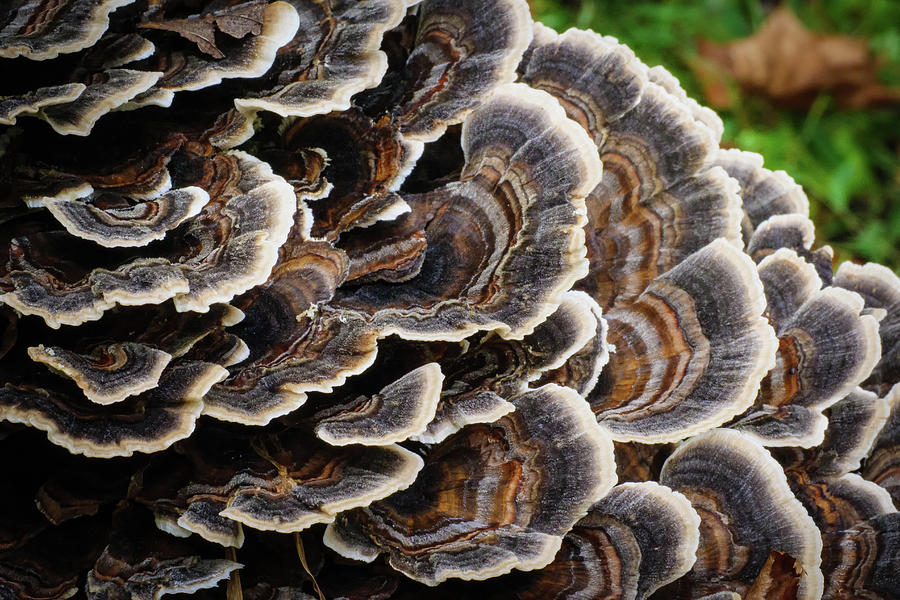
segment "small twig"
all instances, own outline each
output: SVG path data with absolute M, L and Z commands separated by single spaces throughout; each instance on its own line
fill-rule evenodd
M 298 555 L 302 566 L 311 579 L 314 589 L 320 600 L 326 600 L 326 599 L 308 565 L 302 540 L 299 532 L 295 532 L 295 542 Z
M 242 588 L 240 576 L 240 569 L 235 569 L 230 575 L 226 590 L 226 596 L 227 600 L 243 600 Z M 228 550 L 229 559 L 237 563 L 235 547 L 230 547 Z

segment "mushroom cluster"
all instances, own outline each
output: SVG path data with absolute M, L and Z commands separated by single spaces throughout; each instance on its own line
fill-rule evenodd
M 807 199 L 788 174 L 766 170 L 759 155 L 718 147 L 723 127 L 716 115 L 689 98 L 667 70 L 645 65 L 615 39 L 576 29 L 559 34 L 532 21 L 525 0 L 11 0 L 0 7 L 0 456 L 0 598 L 154 600 L 166 594 L 250 600 L 468 598 L 503 599 L 896 598 L 900 575 L 900 277 L 878 264 L 833 266 L 830 247 L 815 247 Z

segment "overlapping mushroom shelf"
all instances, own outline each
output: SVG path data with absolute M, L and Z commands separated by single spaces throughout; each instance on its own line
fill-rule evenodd
M 576 29 L 560 34 L 532 22 L 525 0 L 33 0 L 0 7 L 0 400 L 0 598 L 151 599 L 167 594 L 256 599 L 568 598 L 893 598 L 900 580 L 900 278 L 879 264 L 833 266 L 830 247 L 816 247 L 805 195 L 786 173 L 767 170 L 757 154 L 720 149 L 721 121 L 687 96 L 668 71 L 645 65 L 615 39 Z

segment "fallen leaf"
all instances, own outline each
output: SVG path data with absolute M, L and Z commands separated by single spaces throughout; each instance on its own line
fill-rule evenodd
M 707 64 L 692 65 L 709 93 L 708 100 L 719 107 L 730 101 L 729 95 L 722 93 L 723 83 L 720 76 L 733 77 L 747 93 L 762 95 L 779 104 L 799 108 L 808 108 L 819 94 L 825 92 L 832 93 L 844 108 L 857 108 L 900 101 L 900 89 L 883 85 L 878 79 L 879 62 L 865 40 L 848 36 L 819 34 L 809 31 L 789 9 L 781 8 L 774 10 L 757 32 L 748 37 L 724 44 L 718 44 L 703 40 L 699 44 L 700 56 L 716 67 L 720 75 L 718 82 Z
M 757 578 L 745 595 L 744 600 L 797 600 L 800 580 L 803 570 L 799 562 L 790 555 L 773 550 L 768 557 Z
M 216 29 L 233 38 L 241 38 L 249 34 L 258 35 L 261 31 L 265 3 L 261 0 L 252 1 L 222 9 L 181 18 L 165 19 L 161 18 L 147 21 L 139 26 L 143 28 L 171 31 L 196 44 L 201 51 L 215 58 L 224 58 L 224 53 L 216 46 L 215 39 Z

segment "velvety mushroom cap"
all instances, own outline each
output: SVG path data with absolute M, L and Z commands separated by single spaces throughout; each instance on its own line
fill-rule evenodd
M 890 512 L 863 522 L 845 531 L 837 532 L 826 540 L 828 546 L 836 549 L 839 553 L 834 575 L 826 584 L 824 598 L 864 597 L 876 600 L 887 600 L 896 596 L 897 582 L 900 578 L 900 518 L 900 512 Z
M 121 401 L 130 396 L 150 390 L 158 385 L 160 377 L 173 356 L 168 353 L 142 344 L 127 342 L 99 346 L 88 356 L 57 347 L 46 348 L 42 345 L 28 349 L 29 357 L 70 378 L 80 387 L 88 399 L 98 404 L 105 405 Z
M 863 313 L 863 300 L 859 295 L 834 287 L 819 289 L 819 279 L 814 268 L 790 249 L 780 249 L 761 261 L 758 268 L 767 299 L 769 319 L 779 339 L 775 368 L 763 379 L 755 406 L 735 421 L 734 426 L 753 436 L 765 445 L 809 447 L 820 443 L 828 422 L 821 411 L 848 394 L 867 377 L 880 358 L 880 344 L 877 320 Z
M 191 594 L 203 589 L 216 586 L 242 565 L 234 561 L 213 557 L 210 547 L 192 544 L 190 540 L 180 540 L 155 530 L 151 520 L 137 508 L 129 506 L 118 511 L 113 520 L 113 528 L 110 542 L 87 575 L 85 590 L 89 598 L 131 598 L 135 600 L 158 600 L 162 595 L 182 593 Z
M 862 473 L 864 477 L 879 484 L 887 490 L 892 496 L 895 505 L 900 510 L 900 384 L 896 384 L 886 396 L 886 400 L 889 410 L 888 418 L 878 434 L 863 467 Z
M 593 145 L 581 129 L 571 122 L 550 96 L 517 83 L 501 87 L 493 96 L 469 115 L 461 128 L 466 164 L 460 180 L 430 193 L 433 214 L 424 231 L 428 249 L 418 275 L 401 284 L 367 284 L 337 296 L 337 305 L 367 314 L 382 336 L 394 333 L 408 339 L 431 340 L 460 340 L 479 330 L 496 329 L 507 338 L 520 339 L 556 309 L 564 292 L 585 273 L 583 237 L 584 207 L 582 198 L 596 183 L 600 168 Z
M 750 237 L 745 250 L 757 263 L 781 248 L 789 248 L 815 267 L 823 283 L 830 285 L 833 277 L 832 265 L 833 259 L 833 251 L 828 245 L 815 250 L 811 250 L 814 238 L 814 223 L 804 214 L 789 213 L 773 215 L 758 225 Z
M 135 0 L 65 0 L 61 2 L 12 0 L 13 6 L 7 9 L 7 21 L 0 24 L 0 58 L 13 58 L 21 56 L 31 60 L 43 60 L 56 58 L 60 54 L 76 52 L 93 44 L 101 37 L 109 25 L 109 14 L 116 9 Z
M 696 121 L 688 104 L 648 79 L 648 69 L 614 39 L 572 29 L 561 35 L 545 34 L 531 47 L 527 58 L 519 68 L 524 82 L 555 95 L 570 117 L 587 130 L 597 146 L 605 169 L 599 186 L 587 197 L 588 223 L 586 230 L 590 275 L 577 285 L 592 295 L 603 309 L 633 301 L 653 280 L 708 243 L 723 236 L 739 247 L 740 200 L 736 184 L 721 169 L 707 169 L 715 144 L 714 134 L 701 121 Z
M 329 523 L 339 512 L 370 504 L 410 485 L 423 465 L 418 455 L 395 445 L 369 447 L 358 445 L 334 447 L 318 440 L 306 429 L 294 429 L 253 436 L 215 429 L 202 429 L 178 447 L 186 459 L 164 460 L 146 478 L 138 500 L 152 507 L 157 515 L 176 517 L 178 527 L 194 532 L 211 541 L 225 545 L 240 545 L 243 535 L 235 524 L 260 530 L 288 533 L 301 531 L 317 523 Z
M 614 483 L 612 445 L 593 419 L 582 398 L 572 390 L 550 384 L 511 399 L 517 410 L 490 425 L 470 425 L 431 449 L 422 472 L 410 488 L 360 510 L 342 514 L 326 531 L 325 544 L 346 557 L 371 561 L 381 552 L 388 553 L 391 566 L 416 580 L 433 586 L 449 578 L 484 579 L 506 573 L 513 569 L 528 570 L 543 567 L 554 559 L 564 535 Z
M 532 38 L 532 24 L 527 3 L 520 0 L 424 0 L 418 8 L 418 27 L 413 48 L 406 62 L 408 82 L 403 98 L 395 112 L 404 136 L 412 140 L 432 141 L 441 136 L 449 125 L 462 122 L 468 112 L 480 104 L 494 89 L 515 79 L 515 68 Z
M 72 235 L 92 241 L 104 247 L 127 247 L 144 246 L 155 240 L 164 238 L 166 233 L 200 212 L 209 199 L 208 193 L 195 185 L 171 191 L 151 200 L 132 205 L 104 207 L 91 203 L 54 198 L 44 199 L 43 204 L 66 229 Z
M 699 594 L 725 590 L 742 592 L 754 582 L 772 550 L 784 552 L 800 562 L 803 569 L 798 598 L 819 598 L 823 587 L 823 576 L 820 568 L 822 547 L 821 535 L 813 521 L 791 492 L 781 468 L 763 447 L 742 433 L 731 430 L 714 430 L 683 442 L 664 464 L 659 482 L 685 495 L 701 517 L 700 538 L 697 562 L 681 584 Z
M 262 13 L 262 23 L 258 34 L 248 36 L 230 48 L 220 59 L 203 52 L 203 47 L 193 52 L 184 52 L 179 45 L 157 50 L 149 60 L 147 67 L 163 74 L 160 79 L 148 90 L 132 99 L 131 107 L 154 105 L 168 107 L 172 102 L 175 93 L 184 90 L 197 90 L 220 84 L 224 79 L 261 77 L 272 68 L 279 49 L 294 38 L 300 24 L 297 12 L 289 2 L 280 1 L 267 4 Z M 151 20 L 142 24 L 151 36 L 153 29 L 165 29 Z
M 519 576 L 527 585 L 518 598 L 558 598 L 562 597 L 611 598 L 626 600 L 643 600 L 664 585 L 680 577 L 689 571 L 694 562 L 699 536 L 700 519 L 685 497 L 655 483 L 624 483 L 615 487 L 582 518 L 564 539 L 563 546 L 554 561 L 544 569 Z
M 588 295 L 581 292 L 570 292 L 566 295 L 579 294 L 589 308 L 596 322 L 596 327 L 588 342 L 580 349 L 565 360 L 562 365 L 542 373 L 537 383 L 555 383 L 569 387 L 577 391 L 583 396 L 587 396 L 597 384 L 602 370 L 609 361 L 610 349 L 607 339 L 608 324 L 602 315 L 602 311 L 597 303 Z
M 349 109 L 352 95 L 379 84 L 387 69 L 387 58 L 379 49 L 384 33 L 399 24 L 407 9 L 402 0 L 380 0 L 362 3 L 352 0 L 338 0 L 327 3 L 316 3 L 303 0 L 291 0 L 295 14 L 299 14 L 299 26 L 294 25 L 297 35 L 276 45 L 281 47 L 270 73 L 262 78 L 257 92 L 250 96 L 236 99 L 235 104 L 242 112 L 250 114 L 263 110 L 273 112 L 283 116 L 308 116 Z
M 872 389 L 881 395 L 886 394 L 891 387 L 900 381 L 900 277 L 884 266 L 873 263 L 861 265 L 846 262 L 841 264 L 835 275 L 835 285 L 855 292 L 862 296 L 867 310 L 883 309 L 888 312 L 879 325 L 879 335 L 881 339 L 882 355 L 871 376 L 863 385 L 868 389 Z
M 632 305 L 610 311 L 605 317 L 609 325 L 608 340 L 615 350 L 588 400 L 598 420 L 616 440 L 650 443 L 677 441 L 721 424 L 747 409 L 755 397 L 760 380 L 773 365 L 776 343 L 774 332 L 762 315 L 765 307 L 762 287 L 752 261 L 724 239 L 712 243 L 657 279 Z
M 341 312 L 319 310 L 319 304 L 328 300 L 346 276 L 346 257 L 340 252 L 324 242 L 304 242 L 296 235 L 296 227 L 290 242 L 282 246 L 280 257 L 268 281 L 235 302 L 247 316 L 233 331 L 248 344 L 249 354 L 246 360 L 234 366 L 228 379 L 213 388 L 205 399 L 204 413 L 217 419 L 260 425 L 296 409 L 305 402 L 307 391 L 328 392 L 344 383 L 347 377 L 363 372 L 374 362 L 377 351 L 377 334 L 360 316 Z
M 112 405 L 103 407 L 67 394 L 28 385 L 6 384 L 0 391 L 0 420 L 26 424 L 46 432 L 51 441 L 66 448 L 71 452 L 96 457 L 130 456 L 135 452 L 152 453 L 166 448 L 176 441 L 190 436 L 203 407 L 202 398 L 214 383 L 224 378 L 228 372 L 218 365 L 198 362 L 183 362 L 168 368 L 157 387 Z
M 429 363 L 410 372 L 370 397 L 359 397 L 348 407 L 343 406 L 318 420 L 315 430 L 317 437 L 330 444 L 340 446 L 351 444 L 384 445 L 400 442 L 423 432 L 435 415 L 444 378 L 438 363 Z
M 435 415 L 425 431 L 413 437 L 418 441 L 436 444 L 464 426 L 475 423 L 490 423 L 515 409 L 507 399 L 524 392 L 528 383 L 539 378 L 545 371 L 559 367 L 579 349 L 584 347 L 595 334 L 598 327 L 595 314 L 596 304 L 583 292 L 570 291 L 563 295 L 560 307 L 523 340 L 507 340 L 494 334 L 486 334 L 478 343 L 473 342 L 458 356 L 440 361 L 447 377 Z
M 756 228 L 773 215 L 786 214 L 809 215 L 809 202 L 801 187 L 783 171 L 773 171 L 763 168 L 763 160 L 760 155 L 734 149 L 718 151 L 714 158 L 714 163 L 724 168 L 729 175 L 738 181 L 741 189 L 740 193 L 744 215 L 742 226 L 744 241 L 748 241 Z
M 213 303 L 230 301 L 234 296 L 265 281 L 269 276 L 292 225 L 297 203 L 292 187 L 280 177 L 273 174 L 269 165 L 243 152 L 235 151 L 219 156 L 221 168 L 233 176 L 223 183 L 224 189 L 195 217 L 183 225 L 175 236 L 168 236 L 164 243 L 178 249 L 166 258 L 133 258 L 112 269 L 88 267 L 73 258 L 84 253 L 92 254 L 92 245 L 55 231 L 16 237 L 10 244 L 14 258 L 8 275 L 11 291 L 0 295 L 0 300 L 22 313 L 40 315 L 49 326 L 76 325 L 99 318 L 115 305 L 141 305 L 161 303 L 171 298 L 179 311 L 207 312 Z M 178 246 L 172 237 L 190 244 Z

